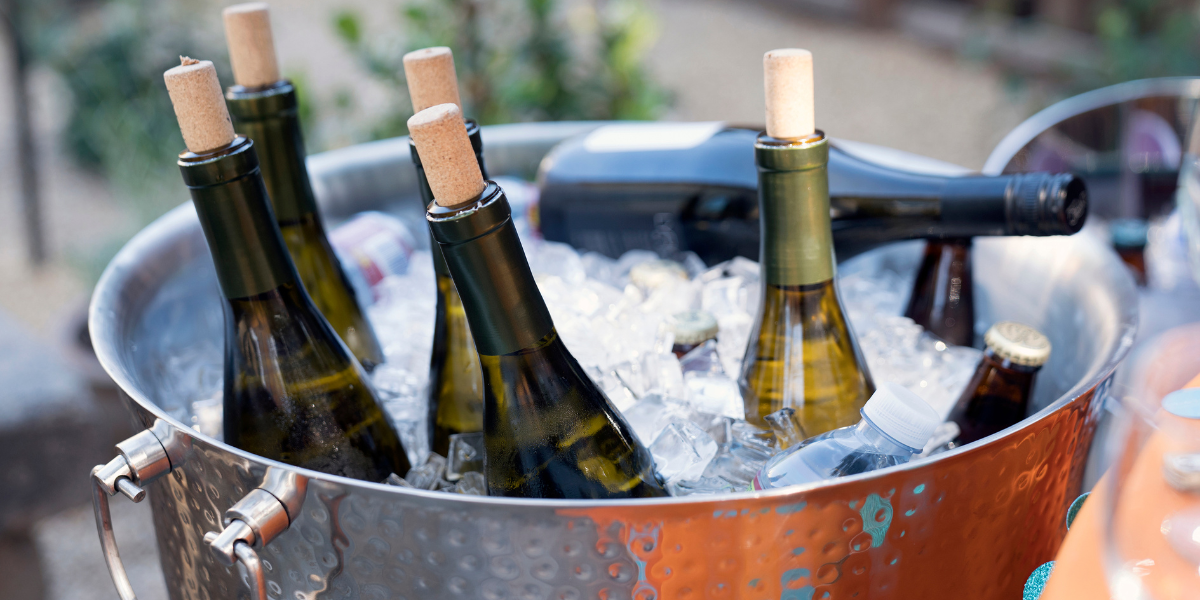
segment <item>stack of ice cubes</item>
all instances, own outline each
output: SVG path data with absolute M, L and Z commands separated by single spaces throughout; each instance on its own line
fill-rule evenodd
M 532 269 L 561 337 L 579 362 L 625 416 L 637 436 L 654 456 L 659 475 L 673 495 L 714 494 L 745 490 L 761 466 L 779 450 L 776 439 L 803 439 L 793 414 L 772 414 L 773 433 L 743 421 L 743 401 L 736 382 L 760 294 L 759 264 L 740 257 L 708 268 L 693 254 L 684 254 L 682 262 L 691 279 L 665 279 L 649 290 L 630 283 L 630 271 L 638 264 L 659 260 L 657 253 L 633 250 L 615 260 L 593 252 L 581 254 L 568 245 L 525 236 L 522 240 Z M 900 315 L 912 278 L 881 265 L 842 279 L 839 287 L 875 381 L 895 381 L 919 394 L 944 415 L 948 413 L 980 358 L 979 350 L 946 346 Z M 416 466 L 441 457 L 428 458 L 426 386 L 434 306 L 433 275 L 427 258 L 414 257 L 409 273 L 389 279 L 380 300 L 369 311 L 389 361 L 375 370 L 375 382 L 400 430 Z M 671 351 L 674 340 L 666 319 L 679 311 L 703 309 L 716 316 L 720 329 L 717 342 L 706 342 L 678 360 Z M 450 457 L 450 465 L 477 460 L 475 456 Z M 470 473 L 482 468 L 481 463 L 461 468 Z M 481 438 L 476 446 L 482 460 Z

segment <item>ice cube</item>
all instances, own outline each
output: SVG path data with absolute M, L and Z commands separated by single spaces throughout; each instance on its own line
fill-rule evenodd
M 917 457 L 926 457 L 941 453 L 957 447 L 954 441 L 962 431 L 955 421 L 946 421 L 938 426 L 922 450 Z
M 706 495 L 731 493 L 737 491 L 734 485 L 718 477 L 702 477 L 698 479 L 672 482 L 667 485 L 668 492 L 673 496 Z
M 785 407 L 764 417 L 774 433 L 778 449 L 785 449 L 802 441 L 807 437 L 799 420 L 798 416 L 793 408 Z
M 473 471 L 479 471 L 483 470 L 485 449 L 483 432 L 475 433 L 451 434 L 450 437 L 445 478 L 450 481 L 457 481 L 467 473 Z
M 406 480 L 395 473 L 391 473 L 384 481 L 385 484 L 401 487 L 412 488 L 413 486 Z
M 665 352 L 644 354 L 642 362 L 642 369 L 645 393 L 657 393 L 672 397 L 683 397 L 687 395 L 679 360 L 669 349 Z
M 411 469 L 405 477 L 406 481 L 415 488 L 430 490 L 437 489 L 438 482 L 442 481 L 442 477 L 445 472 L 447 462 L 445 458 L 435 453 L 430 453 L 425 463 Z
M 586 275 L 591 279 L 615 286 L 619 285 L 619 280 L 618 265 L 617 261 L 596 252 L 587 252 L 581 256 L 581 261 L 585 270 Z
M 193 402 L 191 406 L 191 426 L 202 434 L 218 440 L 223 439 L 223 393 L 217 392 L 216 396 Z
M 587 276 L 583 261 L 570 245 L 558 242 L 544 241 L 537 245 L 537 250 L 528 257 L 532 272 L 558 277 L 568 284 L 575 285 L 581 284 L 586 280 Z
M 487 489 L 484 475 L 479 472 L 473 471 L 465 473 L 458 482 L 453 491 L 463 494 L 485 496 L 487 495 Z
M 676 420 L 667 425 L 650 446 L 650 451 L 654 458 L 657 471 L 666 483 L 696 478 L 700 476 L 717 452 L 717 444 L 700 427 L 689 421 Z
M 722 373 L 696 372 L 686 372 L 684 376 L 684 382 L 687 393 L 687 402 L 694 410 L 734 418 L 744 417 L 745 411 L 744 402 L 736 381 Z
M 711 373 L 724 373 L 724 369 L 719 356 L 717 342 L 709 339 L 699 346 L 691 350 L 680 359 L 681 370 L 685 375 L 692 372 Z
M 671 421 L 676 420 L 686 421 L 694 418 L 694 413 L 686 404 L 679 400 L 658 394 L 650 394 L 621 411 L 623 415 L 639 439 L 644 445 L 648 445 L 656 439 L 661 432 Z

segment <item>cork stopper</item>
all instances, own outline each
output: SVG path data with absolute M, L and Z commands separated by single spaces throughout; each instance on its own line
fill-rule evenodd
M 414 111 L 419 112 L 433 106 L 449 103 L 457 105 L 462 110 L 452 52 L 449 47 L 431 47 L 410 52 L 403 57 L 404 70 Z
M 265 3 L 258 2 L 233 5 L 224 9 L 223 16 L 226 36 L 235 83 L 246 88 L 261 88 L 275 84 L 281 79 L 270 24 L 269 6 Z
M 485 184 L 466 130 L 460 109 L 453 103 L 445 103 L 421 110 L 407 121 L 409 131 L 418 153 L 435 200 L 440 207 L 452 208 L 475 200 L 485 190 Z
M 211 61 L 200 61 L 181 56 L 181 65 L 164 72 L 164 78 L 187 149 L 198 154 L 209 152 L 227 146 L 236 138 L 215 69 Z
M 812 135 L 815 129 L 812 52 L 801 49 L 778 49 L 767 52 L 764 56 L 764 67 L 766 102 L 766 131 L 769 136 L 780 139 L 797 139 Z

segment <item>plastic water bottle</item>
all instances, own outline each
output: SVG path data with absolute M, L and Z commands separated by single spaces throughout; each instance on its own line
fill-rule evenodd
M 807 440 L 770 459 L 753 480 L 753 489 L 762 490 L 809 483 L 846 476 L 905 463 L 920 452 L 942 420 L 938 413 L 916 394 L 897 384 L 882 383 L 861 410 L 862 419 L 858 424 L 830 431 Z

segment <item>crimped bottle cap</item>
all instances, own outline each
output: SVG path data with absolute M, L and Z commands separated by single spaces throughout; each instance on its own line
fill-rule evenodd
M 674 314 L 668 322 L 674 333 L 676 345 L 698 345 L 708 340 L 716 338 L 719 330 L 716 318 L 707 311 L 687 311 Z
M 940 415 L 919 396 L 901 385 L 891 382 L 882 382 L 862 409 L 862 414 L 872 425 L 900 443 L 914 449 L 922 449 L 943 420 Z
M 636 286 L 645 290 L 652 290 L 672 279 L 676 279 L 685 281 L 689 279 L 688 273 L 684 267 L 675 261 L 660 259 L 636 264 L 629 272 L 630 282 Z
M 991 326 L 986 333 L 984 338 L 987 348 L 1000 357 L 1015 364 L 1024 366 L 1039 367 L 1045 364 L 1051 353 L 1051 344 L 1047 337 L 1036 329 L 1023 324 L 1011 321 L 1000 321 Z

